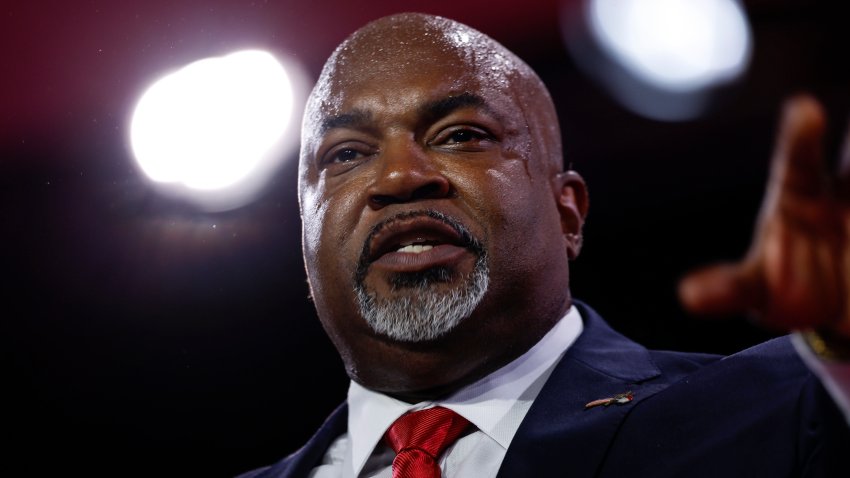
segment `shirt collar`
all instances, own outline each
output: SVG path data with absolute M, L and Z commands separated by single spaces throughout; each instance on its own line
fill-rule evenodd
M 399 417 L 409 411 L 423 409 L 438 405 L 451 409 L 461 415 L 503 447 L 507 449 L 521 422 L 558 360 L 580 334 L 583 327 L 581 317 L 574 305 L 561 320 L 536 344 L 524 354 L 491 374 L 460 389 L 446 399 L 410 404 L 368 389 L 352 381 L 348 393 L 348 434 L 350 438 L 351 463 L 356 477 L 390 425 Z

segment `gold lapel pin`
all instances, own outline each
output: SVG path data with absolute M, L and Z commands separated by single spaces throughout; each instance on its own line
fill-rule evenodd
M 622 405 L 626 404 L 632 401 L 634 397 L 633 393 L 630 391 L 628 391 L 623 393 L 615 395 L 616 396 L 600 399 L 594 400 L 590 402 L 585 405 L 585 409 L 593 408 L 598 406 L 602 406 L 607 407 L 613 404 Z

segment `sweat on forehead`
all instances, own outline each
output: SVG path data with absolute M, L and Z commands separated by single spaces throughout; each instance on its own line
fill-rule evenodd
M 509 51 L 489 37 L 467 26 L 445 18 L 416 14 L 401 14 L 380 19 L 365 26 L 349 37 L 335 52 L 336 65 L 344 69 L 347 63 L 355 63 L 361 70 L 378 74 L 388 73 L 387 69 L 409 66 L 404 64 L 392 64 L 391 60 L 401 58 L 412 67 L 431 62 L 437 57 L 476 69 L 475 74 L 486 74 L 490 82 L 507 82 L 509 76 L 520 74 L 533 74 L 525 64 Z
M 304 119 L 302 145 L 306 147 L 312 136 L 321 131 L 323 119 L 328 115 L 337 114 L 341 94 L 374 78 L 391 77 L 408 79 L 426 71 L 433 71 L 436 64 L 449 65 L 452 74 L 459 78 L 473 78 L 480 88 L 498 91 L 500 95 L 512 98 L 527 128 L 532 149 L 559 171 L 562 167 L 560 136 L 556 113 L 547 89 L 533 70 L 515 55 L 490 37 L 470 27 L 446 18 L 418 13 L 403 13 L 376 20 L 359 29 L 338 46 L 326 63 L 308 101 Z

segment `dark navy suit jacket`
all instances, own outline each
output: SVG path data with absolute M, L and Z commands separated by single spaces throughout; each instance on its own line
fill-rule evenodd
M 515 435 L 499 471 L 499 477 L 620 477 L 850 477 L 850 434 L 845 421 L 820 384 L 799 359 L 787 338 L 776 339 L 728 357 L 648 350 L 612 330 L 591 308 L 576 302 L 585 321 L 583 333 L 562 358 L 538 396 Z M 342 404 L 303 448 L 273 466 L 247 473 L 240 478 L 306 477 L 322 458 L 332 441 L 347 430 L 347 408 Z M 626 404 L 585 409 L 586 402 L 628 391 L 633 392 L 634 400 Z

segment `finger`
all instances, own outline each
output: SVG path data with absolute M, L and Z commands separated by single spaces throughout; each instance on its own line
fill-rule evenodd
M 727 316 L 747 314 L 760 308 L 763 285 L 759 276 L 751 272 L 747 266 L 736 264 L 721 264 L 697 270 L 687 275 L 680 281 L 678 290 L 680 301 L 687 310 L 694 314 L 713 316 Z
M 768 189 L 770 194 L 779 194 L 788 193 L 815 196 L 821 193 L 824 188 L 825 171 L 822 142 L 826 124 L 826 118 L 823 108 L 812 96 L 802 95 L 788 100 L 785 105 L 772 165 L 770 183 Z

